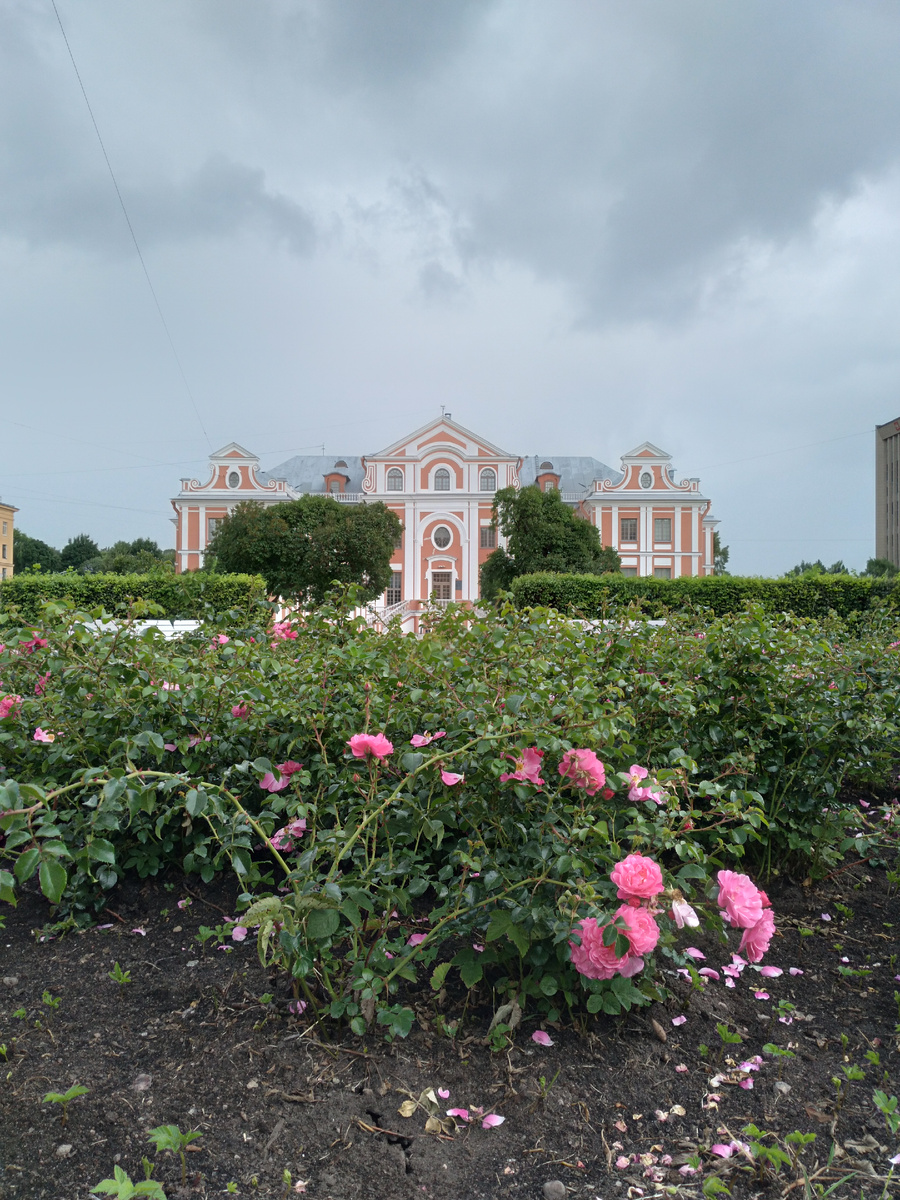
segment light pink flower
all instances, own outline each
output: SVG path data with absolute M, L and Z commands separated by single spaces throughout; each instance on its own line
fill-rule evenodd
M 627 780 L 631 788 L 638 787 L 643 779 L 647 778 L 649 773 L 647 769 L 634 763 L 629 770 Z
M 393 745 L 382 732 L 375 735 L 365 734 L 353 735 L 347 743 L 354 757 L 363 758 L 369 755 L 380 761 L 384 759 L 393 752 Z
M 181 690 L 179 683 L 172 683 L 167 681 L 163 681 L 161 685 L 164 691 L 173 691 L 177 692 Z
M 580 935 L 581 944 L 569 943 L 571 960 L 577 971 L 588 978 L 603 979 L 610 979 L 619 974 L 629 978 L 643 969 L 643 959 L 629 954 L 620 957 L 616 955 L 614 946 L 604 946 L 603 941 L 603 934 L 607 926 L 600 926 L 595 918 L 586 918 L 572 931 Z
M 275 775 L 271 772 L 266 772 L 260 781 L 260 787 L 272 793 L 281 791 L 288 786 L 291 776 L 302 769 L 302 764 L 289 759 L 286 763 L 276 764 L 275 770 L 280 774 L 280 779 L 276 780 Z
M 513 759 L 516 768 L 514 772 L 501 774 L 500 782 L 514 781 L 531 783 L 537 786 L 543 786 L 544 781 L 540 776 L 541 762 L 544 752 L 536 748 L 532 747 L 523 750 L 519 756 Z
M 224 645 L 229 643 L 230 639 L 228 636 L 221 633 L 218 633 L 212 640 L 212 645 Z
M 435 740 L 442 738 L 446 736 L 446 731 L 440 730 L 432 734 L 428 730 L 423 734 L 414 734 L 410 740 L 410 744 L 417 748 L 423 747 L 428 745 Z
M 3 720 L 16 713 L 20 708 L 22 704 L 22 696 L 12 694 L 3 697 L 0 701 L 0 720 Z
M 55 735 L 51 733 L 44 731 L 41 727 L 37 727 L 33 735 L 33 741 L 41 743 L 51 743 L 55 741 Z
M 565 754 L 558 768 L 560 776 L 569 780 L 571 785 L 584 790 L 587 795 L 592 796 L 605 785 L 606 779 L 604 765 L 590 749 L 570 749 Z
M 230 936 L 234 942 L 243 942 L 247 936 L 249 930 L 238 923 L 232 928 Z
M 643 956 L 652 952 L 658 943 L 660 932 L 654 917 L 643 907 L 636 908 L 624 903 L 617 910 L 614 917 L 625 926 L 624 932 L 629 941 L 632 955 Z
M 720 887 L 717 901 L 718 907 L 724 911 L 725 917 L 733 927 L 748 929 L 753 927 L 761 918 L 764 906 L 760 892 L 747 875 L 721 869 L 716 876 Z
M 244 719 L 248 717 L 251 711 L 250 705 L 236 705 L 232 707 L 231 712 L 232 716 L 237 719 Z
M 618 899 L 649 899 L 661 893 L 664 889 L 661 869 L 655 861 L 638 853 L 632 853 L 615 865 L 610 875 L 611 880 L 617 887 Z
M 671 911 L 671 915 L 678 928 L 690 927 L 695 928 L 699 926 L 699 916 L 690 904 L 686 901 L 684 899 L 673 901 Z
M 535 1030 L 532 1035 L 532 1040 L 538 1044 L 546 1047 L 550 1047 L 554 1045 L 554 1042 L 550 1036 L 544 1030 Z
M 272 636 L 274 640 L 272 644 L 273 649 L 277 641 L 296 639 L 298 635 L 296 630 L 292 629 L 289 621 L 274 622 L 272 628 Z
M 440 773 L 442 782 L 447 786 L 453 786 L 464 781 L 465 775 L 446 771 L 442 769 Z
M 288 853 L 292 852 L 295 848 L 294 839 L 304 836 L 307 826 L 305 819 L 299 818 L 273 833 L 270 839 L 270 843 L 274 849 Z
M 768 949 L 775 932 L 775 921 L 771 908 L 767 908 L 762 911 L 761 919 L 753 926 L 745 930 L 738 949 L 745 953 L 750 962 L 756 963 L 760 961 Z
M 49 671 L 39 677 L 36 682 L 34 688 L 34 694 L 39 697 L 43 695 L 47 684 L 51 676 L 51 672 Z
M 206 735 L 203 739 L 198 734 L 190 737 L 188 744 L 190 749 L 204 741 L 209 742 L 212 740 L 211 735 Z

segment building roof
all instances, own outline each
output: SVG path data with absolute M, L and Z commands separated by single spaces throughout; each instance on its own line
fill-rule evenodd
M 522 487 L 534 484 L 539 474 L 551 473 L 560 476 L 559 491 L 564 492 L 589 492 L 592 488 L 593 481 L 599 479 L 609 479 L 614 482 L 619 482 L 623 477 L 622 472 L 614 469 L 592 457 L 559 455 L 535 455 L 525 458 L 519 471 L 520 482 Z
M 266 472 L 258 471 L 258 476 L 262 482 L 284 478 L 296 492 L 301 494 L 325 492 L 325 476 L 331 474 L 341 474 L 348 477 L 345 492 L 356 493 L 361 492 L 363 479 L 365 474 L 361 457 L 349 455 L 305 455 L 294 457 Z

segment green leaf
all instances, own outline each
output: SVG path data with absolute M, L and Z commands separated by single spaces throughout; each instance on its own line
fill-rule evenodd
M 451 965 L 451 962 L 445 962 L 438 965 L 432 973 L 430 980 L 430 984 L 433 990 L 437 992 L 443 987 L 446 977 Z
M 522 694 L 511 694 L 505 697 L 505 710 L 513 715 L 517 715 L 525 698 Z
M 207 798 L 205 794 L 196 789 L 192 789 L 188 791 L 185 803 L 185 809 L 193 819 L 200 815 L 205 811 L 207 804 Z
M 0 901 L 16 906 L 17 902 L 14 891 L 15 879 L 11 873 L 5 870 L 0 870 Z
M 89 842 L 88 846 L 90 857 L 95 861 L 103 862 L 112 865 L 116 863 L 116 857 L 115 850 L 111 842 L 105 839 L 99 838 L 94 838 Z
M 308 937 L 318 941 L 332 936 L 338 929 L 340 922 L 339 913 L 334 909 L 315 909 L 310 911 L 306 919 L 306 930 Z
M 40 860 L 40 851 L 36 848 L 31 848 L 20 855 L 16 861 L 14 867 L 15 878 L 21 883 L 24 882 L 32 876 Z
M 53 904 L 58 904 L 65 889 L 68 879 L 67 872 L 56 859 L 46 859 L 40 864 L 39 877 L 41 889 L 46 898 Z
M 539 986 L 543 995 L 550 997 L 556 994 L 558 990 L 558 982 L 555 976 L 547 974 L 541 977 Z
M 473 960 L 460 964 L 460 976 L 463 983 L 469 989 L 482 980 L 484 972 L 481 963 Z
M 419 768 L 424 761 L 424 755 L 416 752 L 406 752 L 401 758 L 401 764 L 405 772 L 411 773 Z

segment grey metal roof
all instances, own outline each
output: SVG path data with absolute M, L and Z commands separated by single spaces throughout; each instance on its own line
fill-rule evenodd
M 539 474 L 554 473 L 560 476 L 559 490 L 563 492 L 577 492 L 590 490 L 594 479 L 609 479 L 617 483 L 624 477 L 622 473 L 591 457 L 558 455 L 535 455 L 525 458 L 519 472 L 520 483 L 523 487 L 534 483 Z M 542 463 L 552 463 L 552 469 L 547 467 L 541 468 Z
M 259 478 L 264 482 L 276 479 L 285 479 L 294 490 L 302 494 L 325 494 L 324 478 L 327 474 L 338 473 L 350 477 L 344 491 L 355 493 L 361 492 L 364 473 L 361 457 L 337 454 L 296 456 L 266 472 L 260 471 Z M 341 461 L 347 466 L 337 466 Z

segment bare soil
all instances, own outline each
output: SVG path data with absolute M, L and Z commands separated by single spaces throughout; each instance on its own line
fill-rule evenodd
M 170 1200 L 232 1194 L 267 1198 L 304 1193 L 313 1200 L 447 1200 L 512 1197 L 587 1198 L 701 1196 L 701 1183 L 716 1174 L 735 1197 L 824 1195 L 867 1198 L 900 1196 L 888 1159 L 900 1149 L 871 1100 L 874 1089 L 900 1094 L 900 903 L 881 870 L 857 863 L 816 888 L 785 879 L 771 891 L 780 931 L 767 960 L 784 974 L 769 979 L 748 968 L 729 990 L 723 976 L 699 990 L 678 974 L 664 975 L 671 1000 L 621 1019 L 589 1018 L 584 1032 L 546 1028 L 556 1044 L 544 1049 L 530 1038 L 537 1025 L 527 1012 L 513 1044 L 496 1053 L 483 1043 L 494 1000 L 485 988 L 474 994 L 455 1040 L 436 1033 L 431 989 L 404 997 L 416 1006 L 420 1021 L 408 1039 L 388 1044 L 375 1033 L 364 1040 L 289 1012 L 290 989 L 261 970 L 252 938 L 228 951 L 196 941 L 197 929 L 235 914 L 228 886 L 173 878 L 131 885 L 113 894 L 101 928 L 40 940 L 51 914 L 39 896 L 26 895 L 0 932 L 0 1080 L 0 1196 L 5 1200 L 80 1200 L 118 1164 L 136 1181 L 145 1177 L 140 1160 L 147 1154 Z M 726 1161 L 709 1153 L 711 1144 L 727 1142 L 751 1122 L 781 1139 L 795 1131 L 817 1135 L 801 1159 L 812 1179 L 808 1192 L 796 1167 L 760 1171 L 739 1153 Z M 426 1132 L 427 1104 L 406 1118 L 399 1107 L 430 1089 L 449 1091 L 439 1107 L 481 1108 L 506 1118 L 495 1129 L 446 1119 L 442 1132 Z M 187 1152 L 186 1184 L 177 1157 L 155 1154 L 147 1130 L 166 1123 L 203 1133 Z M 75 1083 L 90 1091 L 71 1103 L 65 1125 L 58 1105 L 41 1102 L 47 1091 L 63 1092 Z M 697 936 L 707 966 L 719 970 L 731 954 L 717 942 Z M 699 1152 L 703 1174 L 686 1178 L 678 1169 Z M 792 1059 L 763 1054 L 766 1042 L 792 1049 Z M 741 1036 L 740 1044 L 722 1044 L 718 1023 Z M 739 1063 L 760 1054 L 763 1066 L 746 1076 Z M 109 978 L 116 962 L 131 978 L 122 986 Z M 845 1080 L 856 1065 L 865 1078 Z

